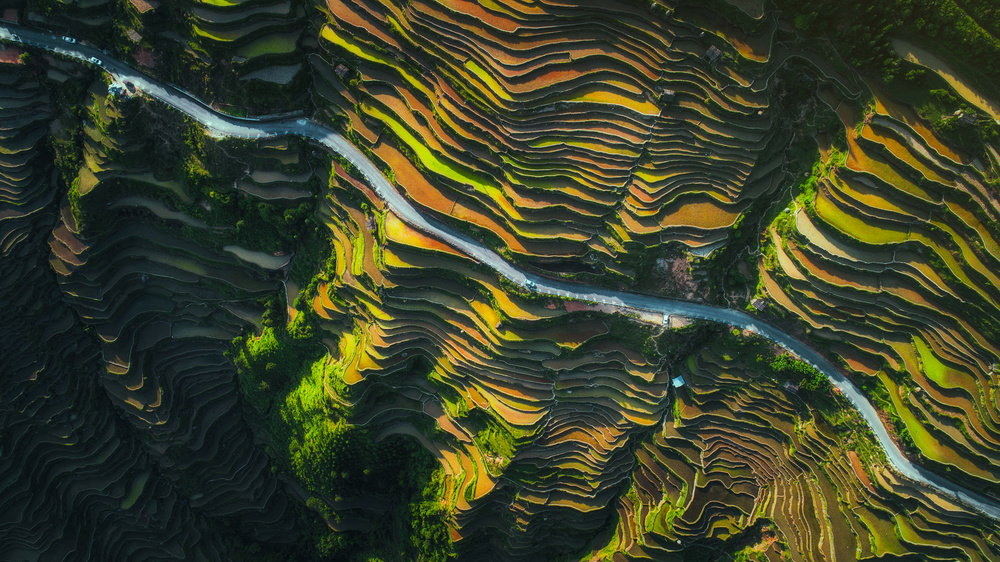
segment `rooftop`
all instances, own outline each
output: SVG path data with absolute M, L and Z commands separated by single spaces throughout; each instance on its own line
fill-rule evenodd
M 150 11 L 155 10 L 159 7 L 159 2 L 156 0 L 129 0 L 138 13 L 143 14 Z
M 20 56 L 22 51 L 16 47 L 0 45 L 0 64 L 6 64 L 17 65 L 21 64 Z
M 715 63 L 721 58 L 723 53 L 719 48 L 713 45 L 709 47 L 704 56 L 705 59 L 711 63 Z
M 659 89 L 660 96 L 662 101 L 666 102 L 670 102 L 674 101 L 676 94 L 674 90 L 670 89 Z

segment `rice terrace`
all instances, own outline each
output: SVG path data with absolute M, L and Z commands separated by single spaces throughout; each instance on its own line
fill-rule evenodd
M 809 561 L 996 560 L 1000 554 L 1000 0 L 481 0 L 0 0 L 0 474 L 0 561 Z

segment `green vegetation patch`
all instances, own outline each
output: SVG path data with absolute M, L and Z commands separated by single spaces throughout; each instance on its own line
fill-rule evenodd
M 296 31 L 289 33 L 271 33 L 239 49 L 238 54 L 249 59 L 266 55 L 283 55 L 292 53 L 296 51 L 299 37 L 302 32 Z
M 778 352 L 768 340 L 756 335 L 743 335 L 738 330 L 726 331 L 721 341 L 722 348 L 736 353 L 748 368 L 780 384 L 787 382 L 797 385 L 799 389 L 804 391 L 825 394 L 830 391 L 830 381 L 823 373 L 806 363 L 785 352 Z
M 248 414 L 266 438 L 268 451 L 278 468 L 298 481 L 311 496 L 306 505 L 322 519 L 312 518 L 312 550 L 307 554 L 310 558 L 361 560 L 445 560 L 453 553 L 447 523 L 448 512 L 443 502 L 444 476 L 433 456 L 412 439 L 396 435 L 377 442 L 370 429 L 349 423 L 352 410 L 332 398 L 327 379 L 336 363 L 320 342 L 314 312 L 304 308 L 287 327 L 275 319 L 284 319 L 282 299 L 273 297 L 267 304 L 266 326 L 259 335 L 247 334 L 234 340 L 230 353 L 238 371 L 241 391 L 253 410 Z M 365 520 L 368 531 L 333 531 L 342 524 L 348 525 Z
M 848 61 L 856 66 L 879 71 L 886 82 L 891 81 L 900 70 L 900 60 L 892 50 L 889 39 L 898 36 L 922 38 L 923 42 L 947 47 L 955 53 L 961 53 L 966 61 L 977 61 L 975 74 L 988 83 L 1000 84 L 1000 41 L 987 30 L 996 28 L 996 24 L 990 25 L 985 29 L 954 0 L 889 0 L 877 2 L 862 0 L 819 0 L 807 3 L 794 0 L 778 0 L 776 4 L 794 24 L 799 31 L 811 35 L 823 35 L 830 38 L 839 51 L 845 54 Z M 961 0 L 961 4 L 980 3 Z
M 1000 142 L 1000 128 L 994 120 L 977 108 L 956 96 L 945 80 L 936 74 L 902 60 L 898 77 L 886 86 L 887 92 L 895 98 L 913 106 L 921 117 L 927 120 L 935 132 L 952 145 L 977 154 L 983 154 L 988 143 L 996 144 Z M 962 120 L 966 115 L 968 120 L 976 116 L 973 122 Z

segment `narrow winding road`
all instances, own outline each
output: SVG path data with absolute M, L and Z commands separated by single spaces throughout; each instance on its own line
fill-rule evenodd
M 718 322 L 753 331 L 785 348 L 826 375 L 859 412 L 870 427 L 894 469 L 903 476 L 958 500 L 996 520 L 1000 520 L 1000 503 L 939 476 L 908 460 L 896 445 L 874 407 L 834 364 L 807 345 L 769 324 L 737 310 L 664 298 L 620 292 L 551 280 L 522 271 L 476 241 L 432 218 L 426 217 L 399 193 L 372 162 L 349 141 L 332 129 L 306 118 L 267 120 L 227 116 L 216 111 L 187 93 L 149 78 L 99 50 L 49 34 L 10 24 L 0 24 L 0 38 L 39 48 L 100 67 L 120 81 L 129 81 L 138 89 L 198 121 L 214 136 L 250 139 L 297 135 L 314 140 L 352 163 L 397 216 L 412 226 L 445 241 L 520 286 L 533 289 L 539 293 L 619 306 L 625 309 L 656 312 Z

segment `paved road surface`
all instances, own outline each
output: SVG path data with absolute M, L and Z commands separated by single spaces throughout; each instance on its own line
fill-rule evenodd
M 99 61 L 106 72 L 120 79 L 132 82 L 138 89 L 200 122 L 209 132 L 219 137 L 262 138 L 294 134 L 312 139 L 342 156 L 354 165 L 397 216 L 412 226 L 447 242 L 520 286 L 532 288 L 539 293 L 619 306 L 628 309 L 656 312 L 724 323 L 738 328 L 751 330 L 787 349 L 826 375 L 859 412 L 871 428 L 893 467 L 903 476 L 951 496 L 995 519 L 1000 520 L 1000 503 L 956 484 L 909 461 L 894 443 L 876 410 L 835 365 L 808 346 L 773 326 L 741 311 L 676 300 L 588 287 L 545 278 L 522 271 L 505 261 L 496 253 L 465 235 L 421 213 L 397 191 L 372 162 L 348 140 L 332 129 L 306 118 L 269 120 L 231 117 L 217 112 L 187 93 L 149 78 L 94 48 L 66 41 L 58 36 L 4 23 L 0 28 L 0 37 L 51 51 L 94 65 L 91 56 Z

